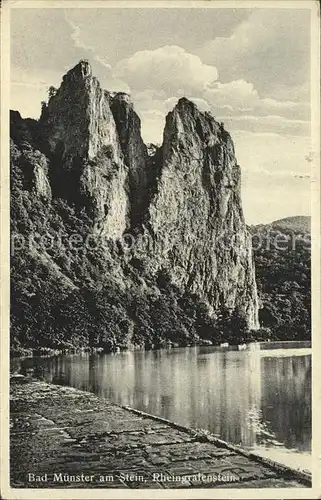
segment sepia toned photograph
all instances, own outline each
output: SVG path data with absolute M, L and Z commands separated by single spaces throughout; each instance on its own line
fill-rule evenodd
M 318 342 L 320 322 L 320 242 L 319 99 L 319 8 L 317 2 L 132 2 L 40 1 L 4 2 L 2 8 L 2 142 L 1 183 L 2 251 L 2 375 L 8 380 L 3 393 L 4 427 L 8 427 L 2 450 L 6 469 L 2 471 L 3 498 L 106 498 L 140 498 L 143 489 L 153 498 L 248 498 L 255 493 L 266 498 L 316 498 L 317 486 L 315 415 L 318 392 L 314 387 Z

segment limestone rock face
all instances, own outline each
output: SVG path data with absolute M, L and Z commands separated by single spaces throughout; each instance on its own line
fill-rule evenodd
M 76 202 L 85 206 L 94 219 L 96 228 L 107 233 L 112 237 L 120 236 L 127 226 L 127 210 L 128 200 L 126 189 L 128 170 L 125 164 L 114 119 L 109 104 L 109 99 L 96 78 L 92 76 L 91 68 L 88 62 L 82 61 L 63 77 L 62 85 L 50 99 L 47 108 L 41 117 L 41 124 L 45 131 L 48 146 L 50 151 L 56 158 L 56 170 L 53 174 L 58 193 L 63 195 L 72 202 Z M 66 187 L 67 192 L 60 192 L 61 187 Z M 65 186 L 60 182 L 64 178 Z
M 149 207 L 148 229 L 154 241 L 155 257 L 158 266 L 165 268 L 169 271 L 172 281 L 184 290 L 188 289 L 205 299 L 214 313 L 224 308 L 238 311 L 244 316 L 249 327 L 258 328 L 258 304 L 250 235 L 247 231 L 242 211 L 240 191 L 240 168 L 237 164 L 231 137 L 214 119 L 209 113 L 201 113 L 193 103 L 183 98 L 167 117 L 162 148 L 162 160 L 161 173 L 156 192 Z
M 51 189 L 48 177 L 48 165 L 47 158 L 42 154 L 38 151 L 39 154 L 33 158 L 33 187 L 34 191 L 37 195 L 41 196 L 46 199 L 51 199 Z
M 125 161 L 129 169 L 128 183 L 131 218 L 131 226 L 135 225 L 139 220 L 145 208 L 148 201 L 148 191 L 151 180 L 152 172 L 149 168 L 147 149 L 142 139 L 140 131 L 141 128 L 140 119 L 134 110 L 130 97 L 124 93 L 118 93 L 111 98 L 111 108 L 115 120 L 121 146 L 124 155 Z
M 110 152 L 113 148 L 111 155 L 115 161 L 120 161 L 121 154 L 115 125 L 108 100 L 97 79 L 92 76 L 91 68 L 88 62 L 82 61 L 64 75 L 60 88 L 49 100 L 46 116 L 44 123 L 48 131 L 48 141 L 53 151 L 60 145 L 65 162 L 72 161 L 73 157 L 85 158 L 91 160 L 97 156 L 104 146 L 110 147 Z
M 201 113 L 192 101 L 182 98 L 167 116 L 162 146 L 147 149 L 141 137 L 140 121 L 127 94 L 106 92 L 92 75 L 89 63 L 83 60 L 65 75 L 58 90 L 53 89 L 48 104 L 44 106 L 38 125 L 13 114 L 12 138 L 15 144 L 19 144 L 19 152 L 29 164 L 32 156 L 31 189 L 44 198 L 65 199 L 69 206 L 76 207 L 79 218 L 84 208 L 91 221 L 91 230 L 117 241 L 125 232 L 134 234 L 135 244 L 129 253 L 115 256 L 122 281 L 130 290 L 133 260 L 143 262 L 145 275 L 140 277 L 142 288 L 147 289 L 159 273 L 165 271 L 170 280 L 183 293 L 190 292 L 207 304 L 210 315 L 217 316 L 223 310 L 234 311 L 244 318 L 248 327 L 252 329 L 258 328 L 258 303 L 250 234 L 246 228 L 242 208 L 240 189 L 241 175 L 230 134 L 208 113 Z M 23 151 L 23 139 L 30 146 L 31 151 Z
M 44 200 L 50 200 L 52 195 L 49 177 L 48 160 L 46 156 L 34 147 L 35 137 L 34 139 L 35 120 L 23 120 L 19 112 L 10 112 L 10 124 L 11 128 L 14 132 L 11 147 L 14 147 L 16 158 L 20 167 L 24 180 L 23 184 L 28 189 L 37 197 L 41 197 Z

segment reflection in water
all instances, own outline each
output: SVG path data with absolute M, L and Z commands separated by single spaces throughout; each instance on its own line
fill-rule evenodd
M 127 352 L 111 355 L 86 354 L 24 360 L 25 364 L 34 364 L 46 380 L 94 392 L 117 403 L 134 407 L 192 427 L 208 429 L 225 440 L 257 451 L 276 450 L 301 457 L 311 450 L 311 355 L 263 356 L 259 350 L 241 351 L 224 351 L 213 348 L 194 347 L 164 350 Z
M 262 411 L 263 421 L 270 421 L 277 440 L 282 441 L 287 448 L 296 448 L 303 451 L 307 449 L 306 444 L 311 439 L 311 359 L 308 355 L 298 357 L 272 358 L 262 358 L 261 377 L 265 381 L 262 394 Z

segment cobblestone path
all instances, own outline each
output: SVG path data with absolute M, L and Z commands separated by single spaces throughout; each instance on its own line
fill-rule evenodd
M 91 393 L 19 377 L 12 381 L 10 402 L 11 486 L 15 488 L 211 488 L 264 488 L 309 487 L 309 477 L 281 467 L 275 468 L 243 454 L 236 449 L 226 447 L 223 443 L 196 432 L 192 432 L 174 425 L 116 405 Z

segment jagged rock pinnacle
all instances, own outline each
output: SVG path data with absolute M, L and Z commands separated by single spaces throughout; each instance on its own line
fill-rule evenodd
M 186 106 L 190 107 L 194 109 L 194 108 L 198 109 L 197 108 L 196 104 L 192 101 L 185 97 L 181 97 L 178 101 L 176 105 L 176 108 L 182 108 L 185 106 Z
M 92 69 L 90 64 L 88 60 L 83 59 L 76 65 L 71 69 L 64 75 L 63 80 L 69 80 L 73 81 L 86 78 L 88 77 L 92 77 Z
M 131 97 L 128 93 L 122 92 L 117 92 L 113 97 L 113 101 L 116 102 L 116 101 L 120 102 L 124 102 L 128 104 L 133 105 Z

